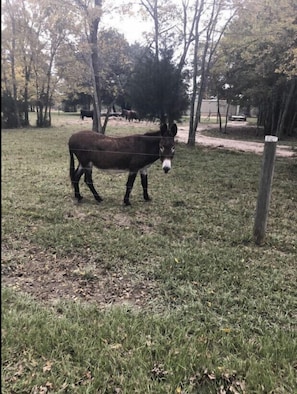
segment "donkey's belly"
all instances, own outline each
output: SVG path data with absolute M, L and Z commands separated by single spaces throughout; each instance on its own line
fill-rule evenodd
M 127 170 L 123 169 L 105 169 L 101 168 L 99 169 L 105 173 L 111 174 L 113 175 L 118 174 L 125 173 L 129 171 L 127 168 Z
M 105 173 L 112 174 L 119 174 L 128 172 L 132 171 L 128 168 L 127 169 L 117 168 L 106 168 L 96 167 L 98 168 Z M 148 165 L 144 167 L 139 169 L 139 172 L 143 174 L 147 174 L 148 170 L 148 168 L 151 166 L 149 165 Z
M 110 151 L 108 152 L 100 152 L 92 155 L 91 160 L 94 166 L 100 169 L 108 171 L 125 172 L 127 171 L 132 172 L 137 172 L 140 170 L 145 169 L 155 161 L 155 157 L 152 159 L 149 155 L 149 158 L 145 153 L 141 153 L 117 152 Z

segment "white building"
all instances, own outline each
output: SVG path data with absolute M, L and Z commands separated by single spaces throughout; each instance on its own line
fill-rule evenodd
M 202 100 L 201 111 L 201 117 L 213 117 L 217 116 L 218 112 L 218 103 L 217 99 L 204 99 Z M 224 117 L 226 116 L 228 105 L 226 100 L 219 100 L 219 107 L 221 116 Z M 238 115 L 240 110 L 240 106 L 238 105 L 229 105 L 228 115 Z

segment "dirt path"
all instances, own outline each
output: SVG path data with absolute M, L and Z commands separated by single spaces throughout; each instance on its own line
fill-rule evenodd
M 245 152 L 251 152 L 262 155 L 264 147 L 264 137 L 262 142 L 258 142 L 234 139 L 220 138 L 207 136 L 203 134 L 203 131 L 211 129 L 218 129 L 218 124 L 209 124 L 205 125 L 199 126 L 196 136 L 196 144 L 210 147 L 234 150 Z M 126 131 L 136 128 L 142 127 L 145 129 L 152 129 L 152 124 L 156 130 L 156 125 L 149 122 L 129 122 L 121 118 L 111 118 L 109 122 L 111 125 L 120 127 Z M 296 156 L 296 149 L 294 150 L 289 146 L 278 144 L 276 152 L 277 156 L 282 157 L 291 157 Z M 178 124 L 178 129 L 177 140 L 181 142 L 187 143 L 188 137 L 189 127 L 187 123 Z M 233 122 L 228 125 L 228 128 L 244 128 L 248 127 L 246 122 Z M 91 125 L 91 120 L 86 117 L 86 120 L 74 119 L 72 123 L 84 125 Z
M 206 136 L 201 133 L 205 130 L 205 126 L 199 127 L 196 136 L 196 144 L 206 146 L 240 151 L 245 152 L 253 152 L 259 154 L 263 153 L 264 146 L 264 142 L 258 142 L 228 139 L 224 138 L 219 138 Z M 284 157 L 292 157 L 296 154 L 293 149 L 289 146 L 283 145 L 278 145 L 276 152 L 277 156 Z M 188 128 L 182 126 L 178 128 L 177 140 L 181 142 L 187 142 L 188 138 Z M 217 128 L 217 125 L 208 125 L 208 128 Z

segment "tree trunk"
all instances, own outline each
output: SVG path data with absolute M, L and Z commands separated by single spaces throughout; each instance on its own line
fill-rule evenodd
M 11 61 L 11 67 L 13 91 L 14 114 L 14 116 L 17 129 L 21 127 L 21 125 L 19 111 L 18 105 L 17 90 L 16 74 L 15 69 L 15 61 L 16 41 L 16 31 L 15 20 L 12 14 L 10 14 L 11 18 L 12 30 L 12 40 Z
M 197 128 L 200 121 L 202 101 L 207 84 L 207 79 L 209 72 L 211 61 L 222 36 L 233 16 L 233 15 L 227 20 L 223 27 L 217 40 L 214 40 L 214 32 L 216 31 L 220 14 L 223 10 L 222 5 L 215 2 L 212 5 L 210 17 L 206 27 L 206 35 L 201 62 L 200 84 L 198 92 L 197 86 L 198 66 L 199 32 L 198 27 L 200 20 L 200 16 L 204 8 L 204 0 L 201 0 L 200 7 L 195 28 L 195 42 L 193 68 L 194 69 L 193 76 L 193 95 L 191 100 L 189 134 L 188 145 L 194 145 Z M 194 112 L 195 103 L 197 101 L 196 109 Z
M 195 145 L 196 130 L 195 127 L 195 113 L 197 113 L 197 108 L 195 112 L 195 106 L 197 98 L 197 92 L 198 88 L 197 84 L 198 72 L 198 53 L 200 36 L 199 33 L 199 27 L 200 19 L 204 6 L 204 0 L 202 0 L 200 4 L 200 8 L 198 14 L 196 15 L 195 26 L 195 32 L 194 53 L 193 66 L 192 89 L 192 94 L 190 102 L 190 113 L 189 128 L 188 145 L 193 146 Z
M 28 88 L 29 80 L 28 73 L 26 70 L 25 85 L 24 94 L 25 112 L 25 126 L 29 126 L 29 111 L 28 94 Z
M 94 106 L 94 110 L 93 125 L 92 130 L 98 132 L 103 133 L 101 122 L 101 92 L 99 71 L 100 71 L 99 61 L 98 44 L 98 30 L 100 19 L 99 12 L 102 6 L 102 0 L 95 0 L 95 17 L 92 21 L 90 27 L 90 33 L 89 42 L 91 45 L 91 56 L 92 72 L 94 88 L 93 98 Z
M 289 92 L 284 91 L 281 108 L 279 116 L 279 120 L 276 135 L 277 135 L 279 139 L 284 133 L 285 126 L 285 122 L 287 115 L 289 111 L 290 104 L 293 97 L 295 88 L 296 80 L 294 79 L 286 83 L 289 84 Z
M 219 123 L 219 129 L 221 133 L 222 131 L 222 122 L 220 110 L 220 103 L 219 94 L 217 94 L 217 116 Z
M 226 135 L 227 131 L 228 117 L 228 116 L 230 105 L 228 101 L 227 106 L 227 111 L 226 109 L 225 123 L 224 132 Z
M 109 118 L 109 116 L 111 112 L 112 108 L 115 112 L 114 103 L 115 105 L 115 101 L 113 101 L 107 108 L 107 110 L 104 121 L 102 128 L 102 134 L 105 134 L 106 129 Z

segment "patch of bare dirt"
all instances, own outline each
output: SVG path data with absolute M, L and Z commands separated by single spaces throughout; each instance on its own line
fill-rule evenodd
M 10 287 L 14 289 L 28 294 L 37 300 L 47 303 L 54 303 L 59 300 L 68 300 L 84 302 L 91 302 L 103 307 L 116 304 L 128 304 L 136 307 L 140 307 L 147 304 L 154 290 L 152 283 L 148 280 L 139 280 L 128 275 L 120 274 L 109 267 L 102 267 L 101 264 L 74 256 L 70 256 L 66 258 L 57 257 L 57 255 L 30 245 L 27 245 L 18 252 L 19 256 L 16 256 L 16 251 L 14 251 L 14 260 L 19 261 L 17 264 L 6 264 L 11 252 L 3 246 L 2 249 L 2 285 Z

